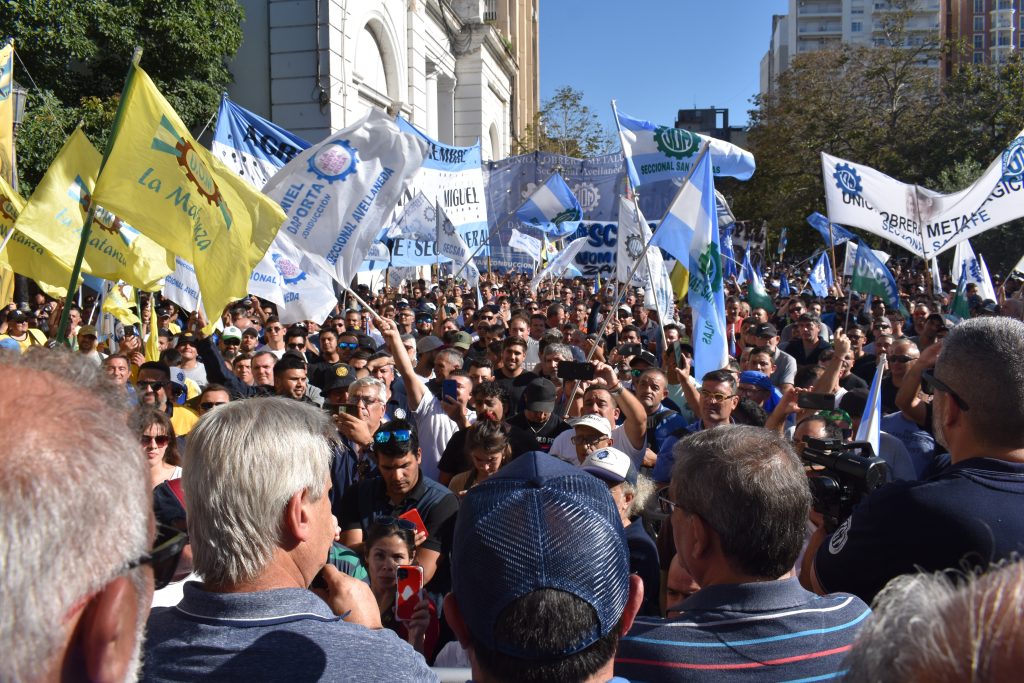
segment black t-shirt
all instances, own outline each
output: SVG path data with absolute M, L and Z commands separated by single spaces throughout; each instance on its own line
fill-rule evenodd
M 877 364 L 877 356 L 873 354 L 866 354 L 855 360 L 851 370 L 852 374 L 856 375 L 869 384 L 873 379 Z
M 644 583 L 644 599 L 641 605 L 640 616 L 660 616 L 659 596 L 660 592 L 660 573 L 658 549 L 654 541 L 644 528 L 642 519 L 637 519 L 624 529 L 630 556 L 630 573 L 637 574 Z
M 562 432 L 572 429 L 557 413 L 552 413 L 547 422 L 538 430 L 527 420 L 524 413 L 520 413 L 507 420 L 508 424 L 532 434 L 538 445 L 538 450 L 548 453 L 554 440 Z
M 852 374 L 850 374 L 839 380 L 839 386 L 848 391 L 859 389 L 868 389 L 869 385 L 861 378 Z
M 1024 464 L 985 458 L 973 458 L 951 466 L 927 481 L 897 481 L 880 488 L 860 503 L 849 518 L 821 545 L 815 557 L 815 570 L 822 587 L 829 592 L 850 592 L 869 603 L 889 580 L 901 574 L 979 567 L 1024 552 L 1024 515 L 1019 513 L 1024 505 Z
M 506 376 L 501 369 L 495 371 L 495 377 L 494 381 L 504 387 L 510 398 L 510 416 L 517 414 L 520 410 L 521 399 L 527 385 L 540 376 L 532 372 L 525 371 L 516 377 L 512 378 Z
M 440 471 L 453 475 L 473 469 L 470 456 L 465 447 L 467 429 L 461 429 L 452 435 L 447 444 L 438 465 Z M 510 459 L 529 451 L 540 450 L 538 443 L 530 431 L 514 426 L 510 425 L 509 441 L 511 449 Z

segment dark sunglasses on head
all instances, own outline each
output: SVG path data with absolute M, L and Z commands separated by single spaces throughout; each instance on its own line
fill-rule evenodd
M 151 436 L 142 434 L 139 439 L 140 443 L 144 446 L 147 445 L 151 442 L 155 442 L 158 447 L 163 447 L 169 445 L 170 437 L 167 435 L 161 435 Z
M 157 534 L 152 550 L 138 559 L 128 563 L 127 569 L 133 569 L 143 565 L 148 564 L 152 567 L 154 575 L 154 587 L 157 591 L 167 586 L 173 579 L 183 550 L 188 541 L 187 533 L 169 526 L 157 524 Z
M 411 430 L 395 430 L 393 431 L 379 431 L 374 436 L 375 443 L 380 444 L 385 444 L 392 440 L 392 438 L 397 442 L 406 442 L 410 440 L 412 434 Z

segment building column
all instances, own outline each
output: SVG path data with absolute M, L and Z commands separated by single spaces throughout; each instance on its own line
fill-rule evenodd
M 426 133 L 431 137 L 435 139 L 439 139 L 438 130 L 438 79 L 437 66 L 433 62 L 427 61 L 425 67 L 426 126 Z
M 451 145 L 455 144 L 455 103 L 454 96 L 456 84 L 456 80 L 453 76 L 439 75 L 437 79 L 437 139 L 441 142 Z

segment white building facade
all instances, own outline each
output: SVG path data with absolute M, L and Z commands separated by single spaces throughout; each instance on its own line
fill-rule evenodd
M 313 143 L 359 120 L 371 106 L 401 115 L 432 137 L 448 144 L 468 146 L 480 139 L 484 160 L 508 156 L 514 138 L 529 121 L 519 121 L 522 104 L 515 98 L 532 95 L 535 109 L 537 80 L 535 59 L 522 71 L 523 43 L 536 42 L 537 0 L 518 2 L 487 0 L 239 0 L 246 12 L 243 43 L 231 67 L 235 82 L 228 92 L 233 100 Z M 528 27 L 521 35 L 508 35 L 509 13 L 523 13 L 517 25 Z

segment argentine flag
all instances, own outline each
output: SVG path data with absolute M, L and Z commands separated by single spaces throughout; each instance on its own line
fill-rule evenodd
M 583 217 L 582 206 L 558 172 L 551 175 L 544 184 L 537 188 L 529 198 L 515 211 L 515 217 L 522 222 L 540 229 L 558 239 L 571 235 L 577 230 Z
M 686 176 L 697 157 L 702 142 L 710 145 L 709 155 L 714 175 L 735 177 L 740 180 L 748 180 L 755 171 L 754 156 L 749 152 L 728 142 L 678 128 L 659 126 L 647 121 L 634 118 L 616 111 L 619 132 L 630 180 L 635 187 L 647 183 Z
M 694 367 L 698 379 L 708 372 L 725 368 L 728 358 L 728 341 L 726 335 L 723 278 L 710 152 L 699 154 L 696 166 L 688 181 L 678 192 L 650 242 L 651 246 L 659 246 L 682 263 L 688 264 L 689 276 L 688 300 L 693 310 L 692 344 L 694 349 Z

